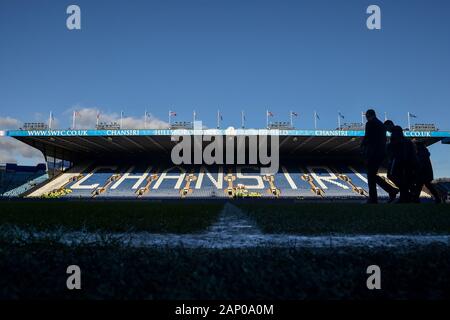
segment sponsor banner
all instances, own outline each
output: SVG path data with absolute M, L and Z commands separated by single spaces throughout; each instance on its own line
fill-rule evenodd
M 163 129 L 134 129 L 112 130 L 86 130 L 82 129 L 72 130 L 24 130 L 0 131 L 0 136 L 5 135 L 13 137 L 43 137 L 74 136 L 160 136 L 183 135 L 266 135 L 293 136 L 331 136 L 354 137 L 360 137 L 364 136 L 364 131 L 327 130 L 278 130 L 256 129 L 239 129 L 229 128 L 227 129 L 201 129 L 191 130 L 179 129 L 175 130 Z M 406 137 L 428 137 L 445 138 L 450 137 L 450 132 L 446 131 L 404 131 Z

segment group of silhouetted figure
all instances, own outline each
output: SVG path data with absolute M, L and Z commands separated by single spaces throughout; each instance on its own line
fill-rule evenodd
M 395 202 L 399 193 L 398 203 L 420 202 L 420 195 L 424 185 L 429 191 L 437 204 L 442 202 L 439 194 L 432 183 L 433 177 L 433 170 L 430 158 L 430 154 L 424 142 L 405 138 L 403 130 L 400 126 L 396 125 L 390 120 L 386 120 L 384 123 L 378 119 L 374 110 L 370 109 L 366 113 L 367 123 L 366 121 L 365 134 L 361 146 L 364 157 L 367 167 L 367 176 L 369 191 L 369 196 L 368 203 L 378 203 L 377 188 L 377 184 L 389 194 L 389 202 Z M 378 172 L 383 163 L 387 166 L 387 178 L 396 185 L 394 186 L 378 175 Z M 391 134 L 387 138 L 387 132 Z

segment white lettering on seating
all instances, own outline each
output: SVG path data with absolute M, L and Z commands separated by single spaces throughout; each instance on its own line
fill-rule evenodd
M 339 179 L 338 178 L 328 167 L 322 166 L 318 166 L 312 167 L 308 166 L 307 169 L 311 174 L 313 178 L 319 185 L 322 189 L 328 189 L 328 188 L 324 182 L 323 184 L 324 181 L 330 183 L 331 183 L 342 188 L 346 190 L 350 188 L 349 187 L 337 181 L 335 181 Z M 321 176 L 315 173 L 318 169 L 326 170 L 329 175 L 330 176 Z
M 349 166 L 350 170 L 360 179 L 366 184 L 368 184 L 368 180 L 361 174 L 355 169 L 351 166 Z
M 218 168 L 217 179 L 216 181 L 213 176 L 206 168 L 206 167 L 202 166 L 199 171 L 198 177 L 196 182 L 195 189 L 201 189 L 202 184 L 205 174 L 218 190 L 223 188 L 223 182 L 224 178 L 223 173 L 223 167 L 221 166 Z
M 242 169 L 245 168 L 249 168 L 257 170 L 259 169 L 255 167 L 238 167 L 237 169 L 236 178 L 239 179 L 252 179 L 257 181 L 257 184 L 253 185 L 244 184 L 245 187 L 249 189 L 264 189 L 264 183 L 262 177 L 259 175 L 245 175 L 242 173 Z
M 139 175 L 131 175 L 131 173 L 134 170 L 135 166 L 131 166 L 125 174 L 123 174 L 121 178 L 116 182 L 114 184 L 111 188 L 112 190 L 116 189 L 119 185 L 127 179 L 137 179 L 137 182 L 133 185 L 132 189 L 137 189 L 144 181 L 147 177 L 152 167 L 150 166 L 146 169 L 144 173 Z
M 296 190 L 297 188 L 297 187 L 290 174 L 284 166 L 281 167 L 285 177 L 289 184 L 291 188 L 291 189 Z
M 177 181 L 174 187 L 174 189 L 180 189 L 181 186 L 184 180 L 186 174 L 186 170 L 185 169 L 181 167 L 176 166 L 171 168 L 170 168 L 163 171 L 157 181 L 153 187 L 153 189 L 158 189 L 163 181 L 166 179 L 176 179 Z M 176 168 L 177 168 L 179 169 L 181 173 L 173 175 L 168 175 L 168 173 L 174 169 Z
M 97 167 L 84 177 L 73 184 L 70 188 L 73 189 L 78 190 L 76 189 L 83 190 L 91 190 L 97 188 L 99 185 L 99 183 L 94 184 L 90 185 L 81 185 L 85 182 L 97 172 L 100 170 L 108 170 L 115 171 L 117 168 L 117 166 L 99 166 L 101 167 Z

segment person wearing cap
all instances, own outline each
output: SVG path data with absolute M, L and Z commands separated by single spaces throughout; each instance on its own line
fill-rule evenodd
M 367 176 L 369 191 L 369 198 L 367 203 L 378 203 L 377 184 L 377 174 L 384 160 L 386 152 L 386 129 L 383 123 L 378 119 L 374 110 L 370 109 L 366 111 L 366 116 L 367 122 L 365 128 L 365 135 L 362 141 L 361 145 L 367 168 Z

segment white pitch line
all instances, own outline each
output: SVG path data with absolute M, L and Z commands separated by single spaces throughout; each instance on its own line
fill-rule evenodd
M 123 244 L 123 246 L 132 247 L 173 247 L 196 248 L 213 248 L 217 249 L 234 248 L 268 247 L 325 248 L 348 247 L 364 247 L 368 248 L 385 247 L 404 247 L 421 245 L 438 244 L 450 246 L 450 235 L 347 235 L 325 236 L 303 236 L 283 234 L 258 234 L 235 235 L 189 234 L 185 235 L 173 234 L 157 234 L 144 232 L 132 233 L 115 233 L 107 234 L 107 240 L 98 233 L 90 232 L 66 232 L 59 236 L 54 233 L 36 232 L 30 238 L 24 233 L 21 238 L 21 242 L 49 238 L 67 245 L 99 245 L 106 244 L 110 241 Z
M 18 238 L 22 241 L 30 241 L 49 238 L 67 245 L 99 245 L 106 244 L 110 241 L 132 247 L 173 247 L 196 248 L 212 248 L 216 249 L 235 248 L 270 247 L 322 248 L 339 247 L 364 247 L 368 248 L 383 247 L 404 247 L 421 245 L 438 244 L 450 246 L 450 235 L 333 235 L 307 236 L 287 234 L 264 234 L 257 227 L 240 209 L 228 202 L 221 213 L 217 222 L 208 228 L 206 232 L 194 234 L 161 234 L 145 232 L 120 232 L 116 233 L 77 231 L 34 232 L 30 234 L 24 230 L 13 228 L 8 231 L 12 234 L 11 239 Z

